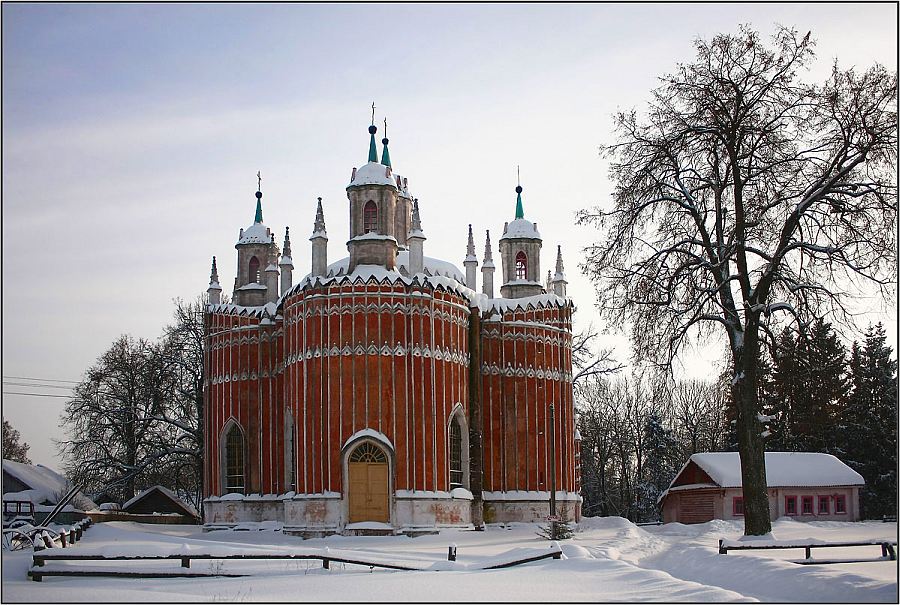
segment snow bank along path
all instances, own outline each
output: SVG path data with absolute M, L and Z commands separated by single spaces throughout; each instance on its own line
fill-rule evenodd
M 735 539 L 743 532 L 739 523 L 717 521 L 693 526 L 674 524 L 640 529 L 622 518 L 585 518 L 572 540 L 562 542 L 563 559 L 542 561 L 500 570 L 473 569 L 517 549 L 548 548 L 548 543 L 536 536 L 536 525 L 490 526 L 486 532 L 443 530 L 439 535 L 418 537 L 333 537 L 305 541 L 271 531 L 202 533 L 197 526 L 153 526 L 130 523 L 98 523 L 76 548 L 117 554 L 127 550 L 142 554 L 181 551 L 235 553 L 250 551 L 352 551 L 387 562 L 415 562 L 432 570 L 411 572 L 382 570 L 332 564 L 327 571 L 316 561 L 194 562 L 191 568 L 254 573 L 252 577 L 234 578 L 124 579 L 116 578 L 49 578 L 38 584 L 25 577 L 31 562 L 31 552 L 3 553 L 3 602 L 44 601 L 136 602 L 147 601 L 511 601 L 534 602 L 573 601 L 662 601 L 895 602 L 897 597 L 897 566 L 887 562 L 803 567 L 790 562 L 790 551 L 752 551 L 718 556 L 718 538 Z M 819 539 L 827 541 L 890 538 L 896 534 L 896 524 L 822 522 L 805 524 L 779 520 L 772 531 L 780 539 Z M 458 561 L 447 562 L 447 546 L 458 545 Z M 152 561 L 141 563 L 150 570 L 173 563 Z

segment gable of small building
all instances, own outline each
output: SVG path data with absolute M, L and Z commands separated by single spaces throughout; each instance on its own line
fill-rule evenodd
M 190 504 L 186 503 L 171 491 L 164 487 L 157 485 L 143 491 L 122 505 L 121 510 L 126 513 L 139 514 L 177 514 L 192 517 L 199 517 L 198 513 Z

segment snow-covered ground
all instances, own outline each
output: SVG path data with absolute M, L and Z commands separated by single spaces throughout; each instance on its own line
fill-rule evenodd
M 531 602 L 576 601 L 652 601 L 897 602 L 897 563 L 881 561 L 827 565 L 798 565 L 790 561 L 804 558 L 803 549 L 717 554 L 718 538 L 737 539 L 743 531 L 740 522 L 715 521 L 699 525 L 671 525 L 639 527 L 621 518 L 587 518 L 579 525 L 573 539 L 560 542 L 564 555 L 561 560 L 548 559 L 507 569 L 487 570 L 478 568 L 524 553 L 537 553 L 550 545 L 537 536 L 535 525 L 491 526 L 486 531 L 444 530 L 438 535 L 417 537 L 339 537 L 303 541 L 274 531 L 221 531 L 204 533 L 196 526 L 152 525 L 118 522 L 93 525 L 71 552 L 163 554 L 189 551 L 195 553 L 280 552 L 351 554 L 367 560 L 407 564 L 425 571 L 391 571 L 333 563 L 328 571 L 317 561 L 194 561 L 190 569 L 199 572 L 253 573 L 250 577 L 230 578 L 220 577 L 148 579 L 47 577 L 39 584 L 25 578 L 31 562 L 31 552 L 2 553 L 2 602 L 255 601 L 508 601 Z M 773 536 L 779 540 L 815 539 L 829 542 L 897 538 L 897 523 L 796 522 L 782 518 L 773 524 Z M 877 546 L 812 551 L 815 558 L 874 558 L 881 555 Z M 118 569 L 181 569 L 176 561 L 108 563 Z M 447 562 L 447 547 L 458 545 L 458 562 Z

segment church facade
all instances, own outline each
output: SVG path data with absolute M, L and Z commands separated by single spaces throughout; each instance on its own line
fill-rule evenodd
M 313 536 L 375 528 L 394 533 L 512 521 L 542 521 L 547 518 L 552 484 L 560 518 L 580 519 L 578 459 L 572 392 L 572 301 L 567 298 L 561 251 L 557 247 L 556 272 L 542 283 L 540 269 L 541 237 L 535 224 L 525 218 L 519 185 L 514 220 L 505 224 L 499 242 L 501 296 L 494 297 L 495 269 L 489 231 L 486 235 L 479 292 L 477 259 L 471 224 L 462 272 L 453 263 L 424 256 L 425 238 L 418 202 L 409 194 L 408 179 L 393 172 L 386 137 L 379 162 L 374 126 L 370 126 L 368 163 L 354 169 L 346 189 L 351 219 L 347 257 L 329 264 L 324 213 L 320 197 L 310 239 L 310 272 L 294 283 L 290 234 L 286 228 L 281 250 L 262 218 L 262 192 L 257 190 L 255 222 L 238 234 L 236 275 L 231 303 L 224 303 L 214 256 L 206 317 L 204 521 L 210 526 L 266 521 L 283 522 L 284 532 Z

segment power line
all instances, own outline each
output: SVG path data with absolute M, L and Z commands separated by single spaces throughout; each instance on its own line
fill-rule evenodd
M 9 391 L 3 391 L 2 395 L 18 395 L 37 396 L 41 397 L 64 398 L 70 399 L 73 397 L 69 395 L 46 394 L 42 393 L 14 392 Z
M 11 376 L 5 375 L 1 378 L 6 379 L 24 380 L 46 382 L 57 382 L 66 383 L 79 384 L 80 381 L 67 380 L 59 379 L 41 378 L 22 376 Z
M 43 388 L 62 389 L 71 390 L 74 388 L 70 386 L 48 384 L 30 383 L 17 382 L 7 381 L 3 381 L 3 385 L 12 386 L 17 386 L 33 388 L 38 387 Z

